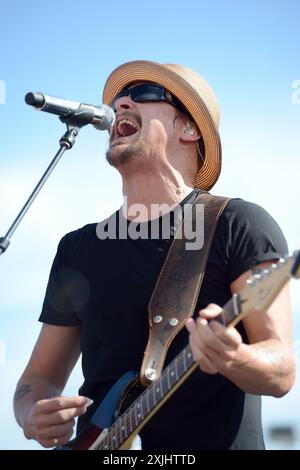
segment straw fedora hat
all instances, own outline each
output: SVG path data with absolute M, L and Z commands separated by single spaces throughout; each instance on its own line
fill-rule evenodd
M 108 105 L 111 105 L 116 95 L 130 83 L 138 81 L 147 81 L 159 84 L 171 92 L 184 106 L 193 118 L 201 133 L 205 149 L 204 162 L 197 174 L 195 180 L 195 187 L 205 190 L 209 190 L 214 185 L 218 178 L 221 170 L 221 144 L 218 130 L 219 122 L 219 108 L 216 97 L 207 82 L 197 73 L 193 70 L 182 65 L 170 64 L 162 64 L 150 61 L 139 60 L 129 62 L 119 66 L 110 74 L 105 84 L 103 92 L 103 102 Z

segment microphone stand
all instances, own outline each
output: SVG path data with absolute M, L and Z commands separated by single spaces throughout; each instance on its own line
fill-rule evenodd
M 60 117 L 59 119 L 67 124 L 67 131 L 61 138 L 59 142 L 60 148 L 36 186 L 7 232 L 3 237 L 0 237 L 0 255 L 4 253 L 10 244 L 10 239 L 17 228 L 40 191 L 65 151 L 71 149 L 73 146 L 80 129 L 82 127 L 88 123 L 86 118 L 88 113 L 79 113 L 66 118 Z

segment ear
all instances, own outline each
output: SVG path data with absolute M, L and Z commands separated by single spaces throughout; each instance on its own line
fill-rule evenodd
M 197 125 L 192 121 L 190 120 L 185 120 L 182 125 L 180 134 L 180 138 L 182 142 L 195 142 L 200 139 L 201 135 Z

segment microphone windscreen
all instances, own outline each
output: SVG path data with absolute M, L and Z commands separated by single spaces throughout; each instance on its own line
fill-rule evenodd
M 30 92 L 26 94 L 25 99 L 26 104 L 39 108 L 41 108 L 45 103 L 45 99 L 42 93 L 34 93 Z

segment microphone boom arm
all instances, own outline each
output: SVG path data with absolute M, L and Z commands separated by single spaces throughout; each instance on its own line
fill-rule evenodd
M 61 138 L 59 142 L 60 147 L 46 170 L 19 213 L 7 232 L 3 237 L 0 237 L 0 255 L 4 253 L 10 244 L 10 239 L 39 193 L 65 151 L 71 149 L 74 144 L 80 128 L 87 124 L 86 116 L 79 112 L 69 117 L 64 118 L 60 117 L 61 120 L 67 124 L 67 131 Z

